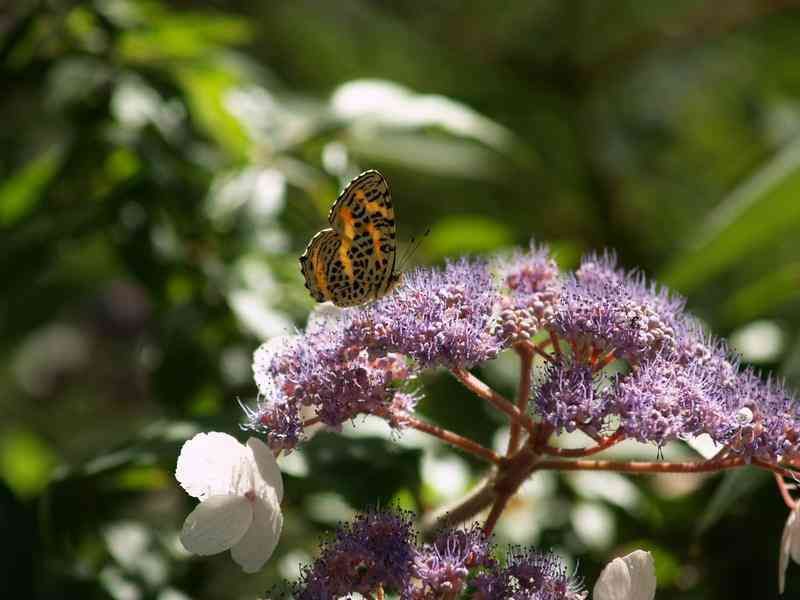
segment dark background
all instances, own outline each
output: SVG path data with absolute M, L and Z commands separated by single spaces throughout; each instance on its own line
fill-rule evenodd
M 153 599 L 255 597 L 312 556 L 319 535 L 353 510 L 394 501 L 420 512 L 438 505 L 481 474 L 479 465 L 408 435 L 394 443 L 385 429 L 362 424 L 360 436 L 320 434 L 286 465 L 285 531 L 274 557 L 258 576 L 244 576 L 227 555 L 187 561 L 176 535 L 193 504 L 172 477 L 180 443 L 196 431 L 216 429 L 244 438 L 237 401 L 255 398 L 249 359 L 260 342 L 302 326 L 313 303 L 304 290 L 296 260 L 344 183 L 364 168 L 380 168 L 393 186 L 401 240 L 432 228 L 410 263 L 439 264 L 447 257 L 525 246 L 531 238 L 549 244 L 564 267 L 573 267 L 583 252 L 614 247 L 625 267 L 636 267 L 687 296 L 690 308 L 758 367 L 800 385 L 800 2 L 774 0 L 662 1 L 652 0 L 357 1 L 175 2 L 108 0 L 89 2 L 7 0 L 0 4 L 0 535 L 0 580 L 23 597 Z M 728 476 L 639 478 L 536 476 L 500 523 L 499 542 L 533 543 L 577 560 L 589 587 L 611 555 L 643 546 L 656 554 L 660 599 L 775 598 L 778 544 L 786 511 L 768 475 L 747 471 Z M 491 445 L 501 423 L 443 373 L 424 378 L 423 414 Z M 482 375 L 508 394 L 513 390 L 513 360 L 505 356 Z M 791 567 L 786 598 L 800 595 L 800 567 Z M 655 460 L 655 448 L 639 448 L 639 456 Z

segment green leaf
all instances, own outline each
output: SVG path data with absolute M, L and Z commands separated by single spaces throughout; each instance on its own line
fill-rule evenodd
M 709 215 L 696 238 L 685 252 L 681 254 L 668 266 L 660 279 L 670 286 L 686 292 L 695 288 L 710 277 L 732 266 L 750 253 L 758 251 L 796 232 L 800 224 L 800 141 L 789 146 L 735 190 Z
M 202 57 L 225 46 L 244 43 L 250 40 L 252 36 L 251 28 L 246 20 L 221 14 L 204 14 L 194 13 L 174 14 L 165 12 L 160 14 L 150 15 L 148 26 L 124 31 L 119 38 L 117 50 L 124 59 L 136 63 L 144 63 L 168 60 L 194 59 Z
M 456 215 L 441 219 L 433 226 L 425 244 L 426 254 L 435 259 L 456 255 L 485 252 L 509 245 L 513 242 L 513 236 L 507 225 L 490 218 L 480 215 Z
M 722 311 L 728 323 L 741 323 L 768 314 L 782 304 L 800 296 L 800 263 L 795 262 L 783 266 L 739 290 L 724 304 Z
M 357 156 L 362 157 L 367 161 L 375 161 L 399 165 L 409 169 L 441 176 L 450 176 L 481 180 L 498 180 L 503 179 L 498 172 L 499 160 L 497 153 L 471 141 L 451 136 L 434 136 L 422 133 L 398 133 L 380 129 L 368 134 L 359 133 L 350 137 L 347 141 L 348 148 Z
M 60 166 L 63 153 L 60 145 L 54 145 L 43 153 L 29 162 L 23 167 L 0 184 L 0 226 L 5 227 L 13 225 L 30 213 L 42 199 L 44 190 Z
M 0 442 L 0 475 L 17 494 L 22 497 L 29 497 L 34 496 L 46 486 L 55 467 L 57 460 L 53 452 L 37 434 L 22 430 L 4 433 L 2 442 Z
M 696 530 L 698 535 L 706 531 L 724 516 L 729 510 L 733 506 L 750 493 L 764 483 L 765 479 L 771 476 L 763 470 L 751 469 L 740 469 L 726 473 L 722 482 L 717 488 L 713 496 L 706 506 L 706 510 L 698 522 Z
M 226 109 L 226 96 L 240 81 L 234 73 L 216 68 L 212 65 L 197 65 L 190 67 L 181 67 L 177 69 L 177 78 L 185 91 L 191 115 L 213 140 L 214 139 L 236 159 L 245 160 L 250 147 L 250 139 L 241 123 Z

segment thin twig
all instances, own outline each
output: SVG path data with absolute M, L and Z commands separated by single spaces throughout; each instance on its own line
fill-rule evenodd
M 499 519 L 506 507 L 511 495 L 507 494 L 501 494 L 495 499 L 490 512 L 483 526 L 483 532 L 486 537 L 491 536 Z
M 550 446 L 545 446 L 541 448 L 541 453 L 553 456 L 576 458 L 589 456 L 598 453 L 611 447 L 624 440 L 625 436 L 622 432 L 618 431 L 606 438 L 601 438 L 596 446 L 585 448 L 558 448 Z
M 321 422 L 321 417 L 319 416 L 315 416 L 306 420 L 302 423 L 303 428 L 309 427 L 317 424 Z
M 443 528 L 451 527 L 468 520 L 492 504 L 496 496 L 494 485 L 498 472 L 496 470 L 491 472 L 464 497 L 450 504 L 430 512 L 423 517 L 422 527 L 424 534 L 429 537 L 433 533 Z
M 517 409 L 524 414 L 527 409 L 529 399 L 531 382 L 533 355 L 531 349 L 528 345 L 516 344 L 514 348 L 520 358 L 520 372 L 519 385 L 517 395 Z M 507 449 L 506 456 L 511 456 L 518 448 L 520 444 L 521 427 L 517 421 L 512 421 L 510 429 L 510 435 Z
M 507 415 L 513 420 L 516 421 L 530 433 L 534 431 L 535 425 L 532 419 L 526 414 L 522 412 L 512 403 L 475 376 L 465 369 L 458 367 L 451 370 L 455 377 L 468 389 L 491 404 L 496 408 Z
M 718 471 L 742 467 L 748 464 L 743 457 L 726 459 L 722 461 L 692 461 L 675 463 L 665 462 L 632 461 L 590 460 L 578 460 L 574 461 L 560 460 L 539 461 L 535 469 L 574 471 L 582 470 L 597 471 L 611 471 L 637 473 L 645 474 L 650 473 L 697 473 Z M 781 467 L 765 462 L 758 462 L 754 460 L 751 464 L 773 471 L 785 471 Z
M 422 420 L 405 413 L 401 418 L 403 423 L 412 428 L 432 435 L 451 445 L 491 463 L 495 464 L 499 464 L 503 461 L 498 454 L 473 440 L 444 428 Z
M 548 339 L 536 344 L 528 340 L 523 340 L 514 344 L 515 348 L 523 348 L 538 355 L 551 364 L 555 364 L 556 362 L 552 355 L 544 351 L 544 350 L 553 343 L 552 340 Z
M 560 357 L 562 353 L 561 351 L 560 344 L 558 338 L 552 331 L 548 331 L 550 340 L 552 342 L 555 353 Z

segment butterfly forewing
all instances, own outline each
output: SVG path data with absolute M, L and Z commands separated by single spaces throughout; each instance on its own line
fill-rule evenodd
M 345 189 L 332 206 L 328 218 L 334 229 L 325 229 L 314 236 L 300 260 L 307 287 L 317 301 L 329 300 L 340 306 L 353 306 L 379 297 L 388 292 L 399 279 L 399 275 L 394 272 L 395 263 L 396 237 L 394 211 L 387 181 L 378 171 L 370 170 L 356 177 Z

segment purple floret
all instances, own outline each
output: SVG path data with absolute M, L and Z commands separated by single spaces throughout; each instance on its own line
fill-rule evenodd
M 562 359 L 552 364 L 548 364 L 543 382 L 535 395 L 535 404 L 543 419 L 556 429 L 572 432 L 579 428 L 588 428 L 596 431 L 601 429 L 608 410 L 605 391 L 600 387 L 599 377 L 594 374 L 591 365 Z
M 507 292 L 501 299 L 498 329 L 501 334 L 512 341 L 528 340 L 538 331 L 547 327 L 554 314 L 554 308 L 558 298 L 561 281 L 558 268 L 546 247 L 538 247 L 532 243 L 528 252 L 516 252 L 510 259 L 497 261 L 497 269 Z
M 379 587 L 386 593 L 395 593 L 403 600 L 440 600 L 444 598 L 460 598 L 465 593 L 474 600 L 583 600 L 586 596 L 577 581 L 568 575 L 563 563 L 556 555 L 518 547 L 509 548 L 505 567 L 501 566 L 493 556 L 495 549 L 478 524 L 463 528 L 443 530 L 431 543 L 417 545 L 418 537 L 411 523 L 411 514 L 396 510 L 376 510 L 356 516 L 351 523 L 340 525 L 332 537 L 323 543 L 319 556 L 313 563 L 303 568 L 300 579 L 292 586 L 294 600 L 331 600 L 351 597 L 355 593 L 372 596 Z
M 682 326 L 684 300 L 654 285 L 648 285 L 642 274 L 625 272 L 617 268 L 614 256 L 607 254 L 601 257 L 593 256 L 585 257 L 576 273 L 565 281 L 551 326 L 554 332 L 579 348 L 613 354 L 632 363 L 637 363 L 651 358 L 663 350 L 673 349 Z
M 644 442 L 651 442 L 662 445 L 671 440 L 684 439 L 708 432 L 716 442 L 727 438 L 736 426 L 735 412 L 726 407 L 726 390 L 715 372 L 698 363 L 683 365 L 673 355 L 663 354 L 619 379 L 610 396 L 616 413 L 620 418 L 620 427 L 628 437 Z
M 565 565 L 557 556 L 527 548 L 513 547 L 508 550 L 507 563 L 504 568 L 485 572 L 475 578 L 476 600 L 583 600 L 588 595 L 582 589 L 580 582 L 568 575 Z
M 310 407 L 322 423 L 335 428 L 359 414 L 378 413 L 389 409 L 394 405 L 406 408 L 414 404 L 408 394 L 395 401 L 395 382 L 409 378 L 411 374 L 402 356 L 395 353 L 373 358 L 365 349 L 346 344 L 340 320 L 332 319 L 314 323 L 305 334 L 290 338 L 281 345 L 256 352 L 254 368 L 261 393 L 257 407 L 248 414 L 248 427 L 266 434 L 270 447 L 288 449 L 298 443 L 297 426 L 302 423 L 299 416 L 302 407 Z
M 800 403 L 796 397 L 786 389 L 782 382 L 770 379 L 765 382 L 754 372 L 748 369 L 738 375 L 735 392 L 726 404 L 727 408 L 738 417 L 738 425 L 725 442 L 736 452 L 777 462 L 780 458 L 797 459 L 800 455 Z
M 417 553 L 415 560 L 415 576 L 419 581 L 419 586 L 412 595 L 413 598 L 438 598 L 444 595 L 460 593 L 467 584 L 467 578 L 471 569 L 494 566 L 490 542 L 477 524 L 467 529 L 456 529 L 445 531 L 439 534 L 433 543 L 424 545 Z
M 351 328 L 351 335 L 361 337 L 365 346 L 385 352 L 392 351 L 407 355 L 423 368 L 438 367 L 469 367 L 495 357 L 502 348 L 503 340 L 492 332 L 493 310 L 499 296 L 485 263 L 474 261 L 462 260 L 446 264 L 445 270 L 418 269 L 405 276 L 402 285 L 393 293 L 370 305 L 354 317 Z
M 511 548 L 508 554 L 506 571 L 514 581 L 513 588 L 516 592 L 508 598 L 515 600 L 578 600 L 585 597 L 585 593 L 581 591 L 580 583 L 568 575 L 565 565 L 556 555 L 526 548 Z
M 371 511 L 357 516 L 352 523 L 341 525 L 330 540 L 324 542 L 318 559 L 303 569 L 300 579 L 294 586 L 294 599 L 299 600 L 335 600 L 341 597 L 350 597 L 351 593 L 370 594 L 380 585 L 387 591 L 397 591 L 407 595 L 414 564 L 416 534 L 411 523 L 410 514 L 397 510 Z

